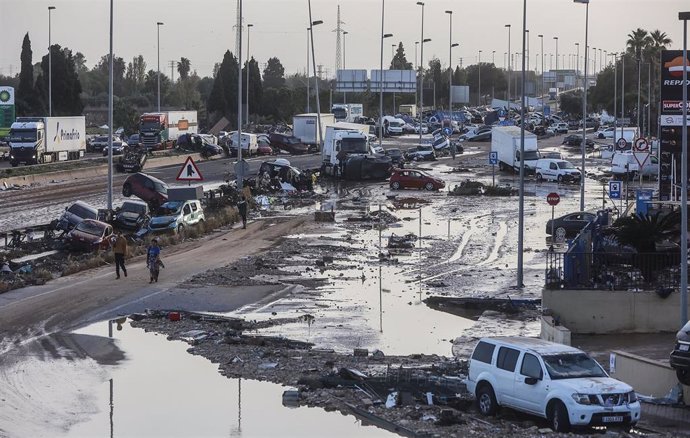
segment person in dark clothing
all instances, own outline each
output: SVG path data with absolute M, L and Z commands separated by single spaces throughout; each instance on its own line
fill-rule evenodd
M 244 195 L 243 194 L 240 200 L 237 205 L 239 213 L 241 217 L 243 224 L 243 229 L 246 229 L 247 219 L 247 203 L 246 199 Z
M 115 238 L 113 248 L 115 260 L 116 274 L 116 279 L 120 279 L 120 270 L 121 268 L 126 278 L 127 276 L 127 271 L 125 265 L 125 258 L 127 255 L 128 250 L 127 241 L 125 237 L 118 231 Z

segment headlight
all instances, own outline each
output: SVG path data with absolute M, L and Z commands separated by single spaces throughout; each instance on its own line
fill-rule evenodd
M 589 405 L 593 404 L 591 398 L 596 396 L 591 396 L 587 394 L 575 393 L 572 396 L 572 397 L 576 403 L 584 405 Z
M 35 159 L 36 157 L 36 155 L 34 155 L 33 154 L 32 159 Z
M 638 401 L 635 391 L 631 391 L 626 394 L 628 404 L 629 403 L 633 403 Z

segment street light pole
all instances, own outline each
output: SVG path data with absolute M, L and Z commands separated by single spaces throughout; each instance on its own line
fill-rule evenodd
M 687 143 L 688 139 L 687 108 L 688 103 L 687 84 L 688 79 L 687 40 L 687 21 L 690 20 L 690 12 L 680 12 L 679 19 L 683 21 L 683 80 L 682 129 L 682 153 L 681 166 L 682 190 L 681 213 L 681 275 L 680 302 L 681 312 L 680 316 L 681 328 L 688 320 L 688 266 L 687 262 L 688 252 L 688 245 L 687 241 L 688 233 L 688 214 L 687 210 L 688 194 L 688 152 Z
M 161 110 L 160 87 L 160 26 L 165 24 L 162 22 L 157 22 L 157 111 L 160 112 Z
M 346 60 L 345 53 L 345 37 L 350 32 L 344 31 L 343 30 L 342 50 L 342 54 L 343 70 L 345 70 L 345 58 Z M 347 102 L 347 93 L 346 88 L 343 92 L 343 103 L 346 104 Z
M 307 27 L 307 48 L 306 81 L 307 100 L 306 111 L 308 113 L 310 113 L 310 65 L 309 67 L 310 59 L 310 43 L 309 43 L 311 27 Z
M 242 165 L 243 161 L 242 134 L 242 77 L 241 73 L 242 67 L 242 34 L 243 12 L 243 4 L 242 0 L 238 0 L 237 37 L 238 56 L 237 101 L 237 158 L 238 167 L 236 173 L 236 186 L 239 191 L 243 190 L 244 176 L 244 170 Z
M 49 48 L 48 46 L 49 54 L 49 87 L 49 116 L 52 116 L 52 47 L 51 34 L 52 30 L 51 17 L 51 11 L 57 8 L 53 6 L 48 6 L 49 18 Z
M 580 45 L 579 42 L 577 42 L 575 43 L 576 47 L 576 87 L 579 80 L 579 49 Z
M 520 173 L 519 192 L 518 237 L 517 288 L 524 288 L 523 277 L 523 260 L 524 230 L 524 186 L 525 168 L 524 164 L 525 150 L 524 146 L 525 136 L 525 94 L 526 74 L 525 67 L 527 23 L 526 18 L 527 0 L 523 0 L 522 62 L 521 95 L 520 120 L 520 135 L 521 139 L 520 144 Z
M 114 76 L 113 65 L 113 0 L 110 0 L 110 12 L 109 45 L 109 81 L 108 104 L 108 125 L 109 129 L 108 138 L 108 182 L 107 187 L 108 191 L 107 196 L 107 207 L 111 212 L 113 209 L 113 110 L 113 82 Z
M 481 106 L 481 56 L 482 50 L 479 50 L 478 53 L 478 106 Z
M 312 61 L 312 65 L 315 76 L 315 89 L 316 95 L 317 117 L 317 128 L 319 140 L 319 150 L 323 145 L 323 135 L 321 127 L 320 106 L 319 81 L 318 75 L 316 73 L 315 50 L 314 46 L 313 29 L 314 26 L 319 25 L 324 22 L 320 20 L 316 21 L 312 21 L 311 0 L 308 0 L 309 18 L 311 26 L 310 27 L 311 47 Z
M 247 30 L 248 28 L 247 37 L 247 55 L 246 60 L 247 58 L 246 77 L 246 105 L 247 107 L 246 112 L 246 116 L 245 120 L 248 124 L 249 118 L 249 90 L 250 56 L 250 28 L 254 26 L 253 24 L 247 24 Z
M 423 63 L 424 41 L 425 43 L 424 34 L 424 9 L 425 3 L 420 1 L 415 4 L 420 5 L 422 10 L 421 19 L 421 37 L 420 42 L 421 44 L 419 68 L 420 80 L 420 87 L 419 110 L 419 141 L 420 147 L 422 144 L 422 133 L 423 117 L 422 113 L 423 105 L 423 93 L 424 89 L 423 84 Z
M 452 24 L 453 10 L 446 10 L 445 13 L 449 15 L 449 112 L 451 129 L 452 129 L 453 117 L 452 91 L 452 81 L 453 77 L 452 60 L 452 48 L 458 44 L 454 45 L 452 41 Z
M 540 38 L 541 50 L 541 77 L 542 75 L 541 82 L 541 95 L 542 111 L 542 115 L 544 115 L 544 96 L 545 92 L 544 87 L 544 54 L 543 41 L 544 35 L 539 33 L 538 37 Z M 541 119 L 545 121 L 545 117 Z
M 582 116 L 583 123 L 582 130 L 582 139 L 581 150 L 582 154 L 581 163 L 580 192 L 580 211 L 585 211 L 585 176 L 586 178 L 585 165 L 586 139 L 587 99 L 588 81 L 587 73 L 588 57 L 587 43 L 588 45 L 588 12 L 589 0 L 574 0 L 575 3 L 582 3 L 586 4 L 585 37 L 584 48 L 585 46 L 584 72 L 585 70 L 584 78 Z
M 615 144 L 615 136 L 617 120 L 617 53 L 615 52 L 610 54 L 610 55 L 614 57 L 614 109 L 613 113 L 614 119 L 614 146 Z
M 383 55 L 384 39 L 394 36 L 391 34 L 384 34 L 385 12 L 385 0 L 382 0 L 381 25 L 380 54 L 380 62 L 379 85 L 379 147 L 382 147 L 383 129 L 384 122 L 383 115 L 383 95 L 384 91 L 383 62 Z
M 555 88 L 558 90 L 558 37 L 554 35 L 553 39 L 555 40 L 555 57 L 556 61 L 555 68 Z M 559 102 L 558 97 L 559 92 L 557 91 L 556 108 L 557 112 L 559 107 L 558 102 Z
M 510 112 L 511 106 L 511 87 L 510 89 L 511 81 L 511 24 L 507 24 L 503 26 L 508 29 L 508 48 L 507 57 L 508 61 L 507 74 L 508 74 L 507 81 L 508 107 L 508 112 Z

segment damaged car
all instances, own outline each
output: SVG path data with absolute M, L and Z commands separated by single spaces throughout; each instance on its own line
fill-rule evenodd
M 395 169 L 390 178 L 390 189 L 397 190 L 410 188 L 419 189 L 423 189 L 428 191 L 439 190 L 445 187 L 445 183 L 444 181 L 434 177 L 421 170 L 415 169 Z
M 110 248 L 113 229 L 111 225 L 94 219 L 86 219 L 81 222 L 65 236 L 65 243 L 70 250 L 91 252 Z
M 118 229 L 133 230 L 137 230 L 146 225 L 149 219 L 149 209 L 147 204 L 144 201 L 128 200 L 115 210 L 115 215 L 113 223 Z
M 161 205 L 158 216 L 151 218 L 149 225 L 149 232 L 165 232 L 180 233 L 186 228 L 203 222 L 205 218 L 201 203 L 197 200 L 189 200 L 185 201 L 169 201 Z

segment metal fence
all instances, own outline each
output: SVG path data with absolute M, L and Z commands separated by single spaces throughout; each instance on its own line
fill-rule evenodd
M 679 252 L 659 253 L 615 253 L 593 252 L 576 252 L 570 251 L 565 253 L 548 252 L 545 276 L 545 287 L 551 289 L 565 288 L 571 289 L 630 290 L 655 290 L 662 295 L 678 287 L 680 282 L 680 256 Z

